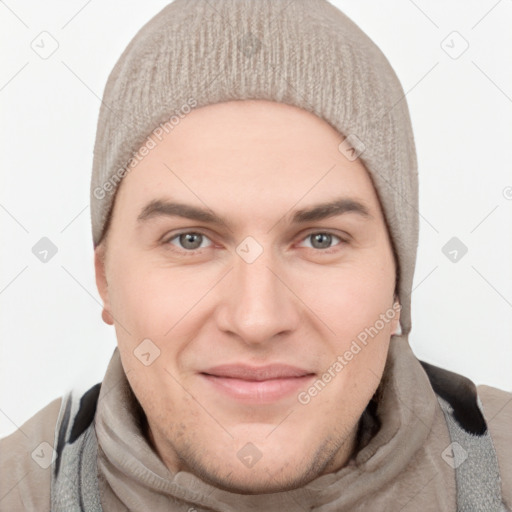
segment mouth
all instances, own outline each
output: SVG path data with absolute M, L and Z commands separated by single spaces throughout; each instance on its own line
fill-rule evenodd
M 239 401 L 250 403 L 272 403 L 285 398 L 293 393 L 297 393 L 302 387 L 307 386 L 316 374 L 307 370 L 287 365 L 274 364 L 261 367 L 253 367 L 246 365 L 226 365 L 215 367 L 199 374 L 215 392 Z

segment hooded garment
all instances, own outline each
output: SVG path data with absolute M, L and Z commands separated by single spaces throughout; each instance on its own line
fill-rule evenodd
M 473 511 L 460 501 L 456 504 L 459 489 L 467 502 L 487 484 L 501 486 L 501 501 L 512 511 L 512 394 L 485 386 L 477 388 L 496 454 L 501 481 L 486 473 L 494 451 L 487 445 L 479 457 L 478 447 L 485 425 L 478 416 L 474 385 L 462 377 L 420 363 L 410 349 L 410 300 L 418 237 L 418 210 L 416 158 L 408 110 L 401 85 L 379 49 L 341 12 L 323 0 L 284 2 L 280 0 L 218 0 L 207 2 L 176 0 L 145 25 L 126 49 L 109 77 L 100 111 L 91 186 L 91 208 L 94 242 L 96 247 L 105 231 L 113 199 L 105 185 L 157 126 L 165 127 L 170 114 L 193 97 L 197 107 L 229 99 L 259 98 L 285 102 L 309 110 L 341 131 L 358 151 L 377 189 L 399 265 L 398 289 L 401 306 L 401 334 L 393 335 L 381 384 L 360 419 L 356 451 L 347 464 L 338 471 L 318 477 L 299 489 L 264 495 L 242 495 L 215 488 L 189 472 L 170 473 L 148 441 L 144 411 L 129 386 L 116 348 L 101 384 L 78 398 L 71 414 L 66 397 L 53 401 L 0 443 L 0 511 L 50 510 L 51 475 L 60 474 L 56 495 L 78 488 L 75 468 L 67 464 L 66 447 L 82 446 L 80 440 L 88 439 L 96 453 L 85 468 L 86 484 L 97 480 L 102 508 L 106 511 L 286 511 L 456 511 Z M 477 444 L 469 459 L 456 468 L 454 440 L 463 431 L 458 424 L 475 433 L 463 438 Z M 85 496 L 94 496 L 94 486 L 81 489 Z M 446 419 L 451 413 L 457 420 L 454 428 Z M 471 479 L 463 468 L 472 468 Z
M 377 394 L 361 417 L 357 450 L 348 464 L 336 472 L 320 476 L 299 489 L 264 495 L 242 495 L 215 488 L 194 475 L 183 470 L 174 475 L 167 469 L 148 441 L 145 432 L 145 415 L 127 382 L 116 347 L 100 388 L 96 409 L 89 407 L 87 398 L 82 397 L 81 408 L 93 416 L 92 425 L 97 438 L 97 458 L 94 469 L 97 473 L 103 511 L 205 511 L 234 512 L 257 511 L 273 512 L 314 510 L 319 511 L 399 511 L 443 512 L 472 509 L 457 509 L 455 469 L 446 454 L 451 441 L 446 422 L 427 374 L 403 337 L 393 336 L 384 376 Z M 0 441 L 0 511 L 49 511 L 51 476 L 55 463 L 44 469 L 35 463 L 37 456 L 48 452 L 44 444 L 57 447 L 55 428 L 63 401 L 58 398 L 21 426 L 19 430 Z M 479 386 L 478 392 L 483 404 L 484 413 L 498 457 L 504 506 L 512 511 L 512 394 L 487 386 Z M 76 430 L 85 419 L 79 412 L 72 423 Z

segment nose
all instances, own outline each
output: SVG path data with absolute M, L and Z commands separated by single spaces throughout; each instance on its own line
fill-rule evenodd
M 219 329 L 237 336 L 241 341 L 254 346 L 259 345 L 263 346 L 274 341 L 278 335 L 290 334 L 296 329 L 301 319 L 301 301 L 294 293 L 290 275 L 270 250 L 266 250 L 255 260 L 250 263 L 235 253 L 233 259 L 233 268 L 228 277 L 223 284 L 222 299 L 217 310 L 217 325 Z

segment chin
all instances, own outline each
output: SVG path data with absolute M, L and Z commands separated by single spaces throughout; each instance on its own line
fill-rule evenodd
M 203 480 L 218 488 L 222 489 L 229 492 L 248 495 L 265 494 L 288 491 L 299 488 L 313 480 L 317 475 L 308 475 L 293 473 L 294 474 L 283 473 L 282 468 L 277 465 L 273 468 L 263 467 L 256 471 L 255 468 L 246 470 L 247 475 L 242 475 L 240 469 L 233 470 L 224 478 L 220 478 L 216 475 L 206 474 L 199 475 Z

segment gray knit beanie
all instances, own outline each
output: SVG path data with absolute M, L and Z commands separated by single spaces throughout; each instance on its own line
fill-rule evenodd
M 360 158 L 371 177 L 383 209 L 398 264 L 398 294 L 401 306 L 400 322 L 403 335 L 407 336 L 411 328 L 410 299 L 418 239 L 418 184 L 416 152 L 407 103 L 400 82 L 380 49 L 345 15 L 325 0 L 175 0 L 144 25 L 130 42 L 110 74 L 104 92 L 97 128 L 91 186 L 91 214 L 94 248 L 100 243 L 108 227 L 116 190 L 124 175 L 137 165 L 139 158 L 149 151 L 192 109 L 215 103 L 243 99 L 263 99 L 290 104 L 311 112 L 326 121 L 345 137 L 339 149 L 349 159 Z

